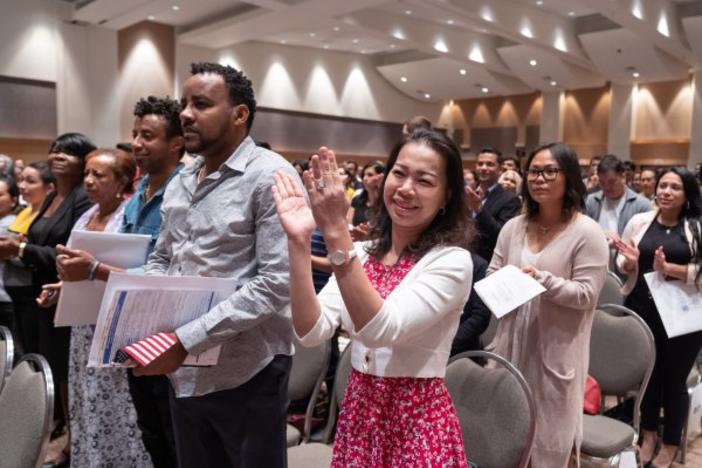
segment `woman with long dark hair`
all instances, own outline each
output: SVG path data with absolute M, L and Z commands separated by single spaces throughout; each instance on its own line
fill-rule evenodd
M 0 260 L 17 259 L 33 271 L 32 292 L 35 298 L 39 297 L 44 285 L 58 282 L 56 267 L 56 244 L 65 244 L 76 221 L 91 205 L 82 186 L 85 156 L 96 147 L 86 136 L 78 133 L 68 133 L 60 136 L 50 145 L 48 160 L 51 172 L 56 180 L 56 190 L 47 196 L 41 208 L 33 220 L 28 231 L 26 241 L 13 237 L 0 239 Z M 53 323 L 55 308 L 42 309 L 35 303 L 32 308 L 23 312 L 29 321 L 37 324 L 36 343 L 24 343 L 25 352 L 38 352 L 46 357 L 50 365 L 57 388 L 55 406 L 55 427 L 65 425 L 68 420 L 68 393 L 67 388 L 70 327 L 54 327 Z
M 628 222 L 621 239 L 614 238 L 614 245 L 618 249 L 617 268 L 628 278 L 622 290 L 627 296 L 624 304 L 639 314 L 649 326 L 654 335 L 656 347 L 656 360 L 653 372 L 643 399 L 641 424 L 642 434 L 641 458 L 644 463 L 649 463 L 654 467 L 667 467 L 671 465 L 681 442 L 682 430 L 687 416 L 689 397 L 687 392 L 686 379 L 702 346 L 702 331 L 671 338 L 668 337 L 643 275 L 655 270 L 670 279 L 680 280 L 690 284 L 702 285 L 702 199 L 699 186 L 693 174 L 682 168 L 670 168 L 659 175 L 656 183 L 655 198 L 658 209 L 653 211 L 636 215 Z M 662 444 L 656 456 L 655 452 L 661 407 L 664 411 Z
M 488 274 L 508 265 L 514 265 L 537 280 L 547 291 L 500 319 L 494 342 L 488 348 L 510 360 L 523 373 L 533 392 L 537 403 L 537 427 L 531 466 L 561 468 L 570 466 L 574 454 L 577 463 L 582 434 L 582 401 L 588 365 L 590 332 L 598 297 L 607 274 L 608 248 L 604 234 L 597 223 L 583 214 L 585 190 L 576 153 L 565 145 L 553 143 L 538 148 L 530 154 L 526 166 L 526 182 L 521 190 L 526 212 L 509 221 L 500 232 Z
M 280 220 L 287 234 L 290 257 L 290 291 L 294 329 L 303 345 L 314 346 L 330 339 L 341 322 L 351 336 L 351 373 L 338 424 L 332 466 L 467 466 L 459 424 L 443 380 L 452 342 L 463 306 L 470 291 L 472 269 L 470 253 L 466 250 L 472 229 L 465 214 L 460 154 L 454 143 L 440 133 L 429 130 L 417 130 L 395 147 L 388 160 L 388 171 L 381 188 L 381 203 L 371 242 L 352 243 L 345 217 L 348 205 L 332 152 L 325 148 L 312 158 L 312 170 L 303 175 L 311 205 L 310 209 L 301 190 L 288 175 L 277 173 L 274 194 Z M 326 241 L 334 274 L 319 295 L 315 295 L 311 276 L 310 237 L 317 224 Z

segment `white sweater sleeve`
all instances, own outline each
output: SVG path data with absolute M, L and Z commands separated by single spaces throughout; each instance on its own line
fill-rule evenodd
M 376 348 L 390 346 L 407 340 L 421 333 L 448 314 L 460 311 L 467 299 L 472 285 L 472 261 L 468 250 L 452 247 L 428 253 L 434 257 L 426 263 L 409 284 L 405 279 L 387 298 L 378 313 L 361 330 L 355 331 L 355 335 L 369 348 Z

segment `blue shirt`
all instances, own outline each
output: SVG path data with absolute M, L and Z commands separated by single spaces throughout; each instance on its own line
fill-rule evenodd
M 311 243 L 311 254 L 320 257 L 326 257 L 328 253 L 326 247 L 325 241 L 320 230 L 316 227 L 312 234 Z M 331 274 L 323 271 L 313 269 L 312 272 L 314 288 L 316 293 L 319 293 L 323 287 L 327 284 Z
M 124 217 L 121 232 L 132 234 L 142 234 L 151 235 L 152 238 L 147 255 L 150 254 L 154 247 L 160 231 L 161 223 L 161 215 L 160 210 L 166 188 L 170 182 L 181 170 L 185 165 L 179 164 L 169 177 L 163 186 L 154 194 L 150 200 L 146 200 L 146 194 L 150 180 L 149 176 L 145 175 L 139 183 L 134 194 L 128 201 L 124 211 Z

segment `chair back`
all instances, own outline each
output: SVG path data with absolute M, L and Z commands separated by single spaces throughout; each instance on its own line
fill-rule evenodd
M 638 433 L 640 403 L 653 370 L 656 356 L 654 338 L 647 324 L 634 311 L 622 306 L 616 306 L 611 313 L 596 309 L 594 317 L 590 345 L 590 353 L 589 374 L 595 378 L 600 386 L 603 396 L 608 395 L 624 396 L 631 391 L 637 392 L 634 415 L 634 427 Z
M 18 361 L 10 376 L 0 397 L 0 458 L 0 468 L 35 467 L 42 467 L 50 437 L 50 424 L 53 417 L 54 389 L 53 377 L 48 363 L 44 357 L 36 354 L 28 354 Z
M 605 282 L 599 296 L 598 303 L 598 309 L 603 305 L 608 304 L 623 305 L 624 301 L 624 297 L 621 291 L 622 285 L 621 281 L 612 271 L 608 271 Z
M 4 326 L 0 326 L 0 392 L 1 392 L 5 382 L 11 372 L 14 356 L 14 346 L 12 334 L 8 328 Z
M 532 393 L 522 374 L 509 362 L 497 354 L 483 351 L 468 351 L 452 357 L 447 368 L 445 382 L 454 404 L 461 427 L 466 454 L 469 460 L 482 468 L 527 467 L 534 441 L 536 424 L 536 407 Z M 491 363 L 497 363 L 498 367 L 482 367 L 473 361 L 473 357 L 480 357 Z
M 306 410 L 303 433 L 303 440 L 308 440 L 311 429 L 311 422 L 315 404 L 322 384 L 326 375 L 329 364 L 331 349 L 331 341 L 327 341 L 317 347 L 305 347 L 295 342 L 295 353 L 293 357 L 288 387 L 288 397 L 291 401 L 309 399 Z
M 326 444 L 332 442 L 338 410 L 343 401 L 345 392 L 352 368 L 351 363 L 351 348 L 354 342 L 349 342 L 339 359 L 334 379 L 334 387 L 331 393 L 329 415 L 324 433 L 323 439 Z

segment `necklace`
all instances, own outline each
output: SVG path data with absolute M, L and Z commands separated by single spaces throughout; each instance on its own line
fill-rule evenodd
M 660 217 L 659 215 L 656 219 L 656 220 L 665 230 L 666 235 L 669 235 L 673 229 L 674 229 L 679 225 L 679 221 L 678 221 L 673 224 L 668 224 L 664 223 Z

